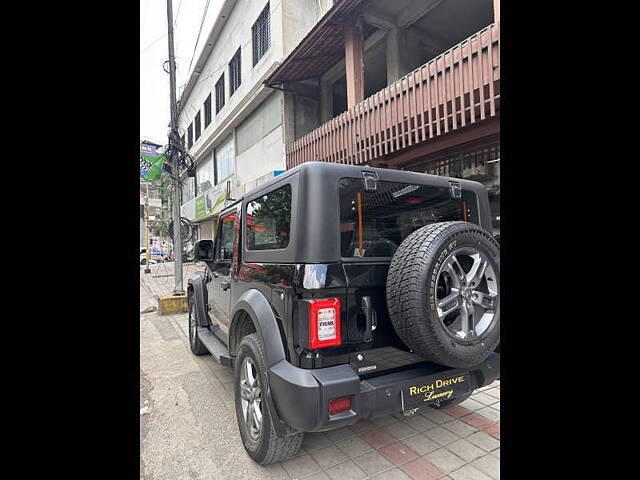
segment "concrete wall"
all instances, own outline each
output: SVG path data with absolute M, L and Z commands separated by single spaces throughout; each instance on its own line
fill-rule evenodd
M 204 102 L 208 95 L 212 93 L 212 123 L 207 127 L 192 148 L 196 152 L 205 139 L 212 134 L 234 108 L 261 79 L 274 62 L 282 59 L 282 4 L 284 0 L 270 2 L 271 24 L 271 46 L 257 64 L 253 67 L 252 40 L 251 28 L 267 3 L 267 0 L 238 0 L 214 45 L 212 52 L 207 60 L 197 83 L 185 103 L 179 118 L 180 135 L 184 134 L 198 112 L 202 110 L 202 122 L 204 122 Z M 240 46 L 241 50 L 241 86 L 230 96 L 228 63 Z M 225 88 L 226 100 L 225 105 L 219 113 L 215 114 L 215 84 L 223 73 L 225 74 Z
M 235 174 L 232 179 L 232 189 L 239 192 L 244 191 L 244 186 L 273 171 L 285 169 L 285 141 L 289 141 L 292 134 L 284 125 L 293 125 L 292 118 L 295 109 L 290 101 L 285 107 L 284 93 L 262 86 L 264 79 L 302 39 L 319 19 L 333 4 L 332 0 L 270 0 L 271 26 L 271 46 L 254 68 L 253 63 L 251 28 L 267 3 L 267 0 L 237 0 L 217 38 L 196 84 L 188 97 L 180 100 L 184 105 L 179 117 L 180 136 L 184 134 L 196 115 L 201 112 L 202 134 L 189 151 L 197 164 L 207 158 L 216 147 L 230 135 L 234 135 L 236 149 Z M 241 86 L 230 96 L 228 63 L 239 47 L 241 48 Z M 224 71 L 226 103 L 219 113 L 215 114 L 215 85 Z M 204 102 L 210 93 L 212 97 L 212 122 L 204 128 Z

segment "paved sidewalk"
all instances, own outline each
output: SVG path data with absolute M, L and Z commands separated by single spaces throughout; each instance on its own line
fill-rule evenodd
M 427 408 L 412 417 L 405 417 L 401 414 L 362 420 L 354 425 L 323 433 L 307 433 L 300 451 L 295 458 L 266 467 L 257 466 L 244 451 L 236 424 L 231 370 L 221 366 L 210 356 L 196 357 L 190 353 L 188 342 L 187 315 L 157 316 L 155 312 L 141 315 L 141 408 L 149 406 L 149 412 L 141 417 L 141 478 L 148 479 L 294 479 L 317 480 L 402 479 L 425 480 L 445 479 L 462 480 L 499 480 L 500 436 L 500 381 L 477 391 L 460 405 L 441 410 Z M 171 265 L 151 265 L 152 273 L 145 275 L 141 272 L 141 310 L 154 303 L 152 294 L 171 292 L 174 278 L 159 276 L 173 271 Z M 191 264 L 187 266 L 190 274 L 203 267 Z

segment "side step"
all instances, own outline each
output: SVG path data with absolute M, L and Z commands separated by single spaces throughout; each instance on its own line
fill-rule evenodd
M 202 343 L 216 360 L 222 365 L 227 366 L 232 366 L 232 364 L 228 348 L 215 334 L 205 327 L 198 327 L 198 337 Z

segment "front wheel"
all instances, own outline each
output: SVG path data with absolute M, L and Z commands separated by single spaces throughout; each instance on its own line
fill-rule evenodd
M 299 451 L 303 438 L 303 433 L 298 433 L 281 438 L 277 437 L 266 401 L 265 394 L 266 390 L 265 383 L 266 366 L 261 341 L 257 334 L 252 334 L 243 338 L 238 350 L 238 354 L 235 361 L 234 375 L 236 415 L 241 436 L 246 451 L 253 460 L 262 465 L 269 464 L 292 457 Z
M 198 324 L 197 310 L 195 304 L 195 296 L 190 294 L 188 298 L 189 314 L 189 342 L 192 353 L 196 355 L 203 355 L 209 352 L 199 339 L 197 330 Z

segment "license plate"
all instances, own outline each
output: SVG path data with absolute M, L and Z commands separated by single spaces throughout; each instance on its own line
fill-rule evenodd
M 434 379 L 434 376 L 420 378 L 407 383 L 401 390 L 402 406 L 405 412 L 428 405 L 435 402 L 447 400 L 470 392 L 470 381 L 468 372 Z

